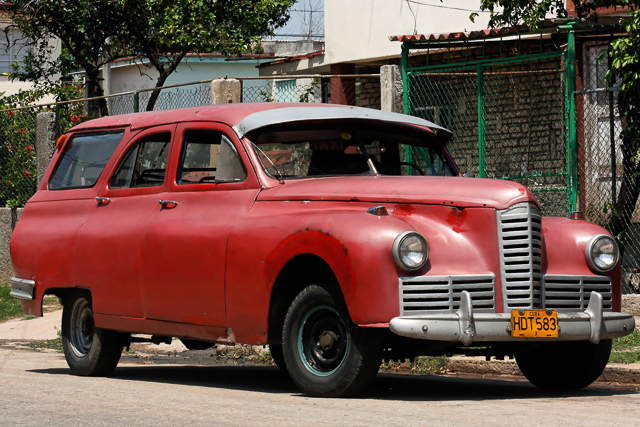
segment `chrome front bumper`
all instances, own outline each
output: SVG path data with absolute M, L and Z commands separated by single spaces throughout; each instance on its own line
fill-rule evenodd
M 16 277 L 12 277 L 10 280 L 12 287 L 10 294 L 10 296 L 22 299 L 32 300 L 34 295 L 35 281 L 27 279 L 23 279 Z
M 411 338 L 441 341 L 458 341 L 467 346 L 474 342 L 516 342 L 539 341 L 574 341 L 587 340 L 596 345 L 603 339 L 612 339 L 630 334 L 635 329 L 635 318 L 630 314 L 614 312 L 603 312 L 602 295 L 597 292 L 592 292 L 587 309 L 582 312 L 557 313 L 559 328 L 559 338 L 534 338 L 512 337 L 511 332 L 511 313 L 482 313 L 474 314 L 470 294 L 466 291 L 462 291 L 459 310 L 453 313 L 437 313 L 412 317 L 397 317 L 391 320 L 389 325 L 392 332 L 398 335 Z

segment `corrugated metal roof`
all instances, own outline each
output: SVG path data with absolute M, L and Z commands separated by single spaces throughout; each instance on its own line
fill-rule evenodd
M 521 34 L 530 32 L 530 28 L 527 24 L 513 26 L 495 29 L 491 29 L 463 32 L 440 33 L 424 34 L 403 35 L 389 36 L 390 41 L 411 42 L 453 41 L 493 38 L 494 37 L 501 37 Z M 559 25 L 569 22 L 567 19 L 547 19 L 542 22 L 541 27 L 541 31 Z

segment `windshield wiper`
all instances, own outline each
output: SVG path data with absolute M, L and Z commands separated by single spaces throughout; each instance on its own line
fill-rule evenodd
M 271 164 L 278 174 L 279 176 L 279 183 L 284 185 L 284 181 L 283 176 L 279 169 L 278 169 L 270 158 L 254 143 L 252 141 L 252 144 Z
M 362 143 L 358 143 L 357 147 L 358 146 L 364 155 L 366 159 L 367 163 L 368 166 L 373 175 L 378 176 L 379 174 L 370 156 L 365 147 Z

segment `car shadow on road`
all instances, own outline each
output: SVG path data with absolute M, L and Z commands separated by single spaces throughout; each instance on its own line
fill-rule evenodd
M 633 389 L 614 387 L 598 384 L 579 391 L 563 393 L 551 393 L 537 388 L 525 381 L 519 379 L 487 378 L 475 378 L 467 376 L 439 375 L 420 375 L 379 373 L 374 382 L 360 398 L 384 400 L 425 401 L 441 401 L 514 400 L 548 398 L 603 397 L 637 393 Z M 186 385 L 279 394 L 301 394 L 288 376 L 275 367 L 250 365 L 225 365 L 210 366 L 161 365 L 119 366 L 109 378 L 117 380 L 137 381 Z M 53 375 L 70 375 L 69 369 L 53 368 L 36 370 L 30 372 Z

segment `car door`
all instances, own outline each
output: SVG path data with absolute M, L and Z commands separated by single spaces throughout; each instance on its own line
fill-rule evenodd
M 212 326 L 226 326 L 225 299 L 225 267 L 227 240 L 232 224 L 241 216 L 249 211 L 259 191 L 259 185 L 249 166 L 249 162 L 235 134 L 228 126 L 212 123 L 188 123 L 178 125 L 177 134 L 178 141 L 172 152 L 171 175 L 167 177 L 167 192 L 158 195 L 156 202 L 160 207 L 149 225 L 143 255 L 143 288 L 145 316 L 149 319 Z
M 92 294 L 93 309 L 98 314 L 114 315 L 136 318 L 143 318 L 141 287 L 142 255 L 149 221 L 158 210 L 158 200 L 165 189 L 164 177 L 176 124 L 147 129 L 135 135 L 121 153 L 110 174 L 100 190 L 92 210 L 78 231 L 75 270 L 77 286 L 89 288 Z

